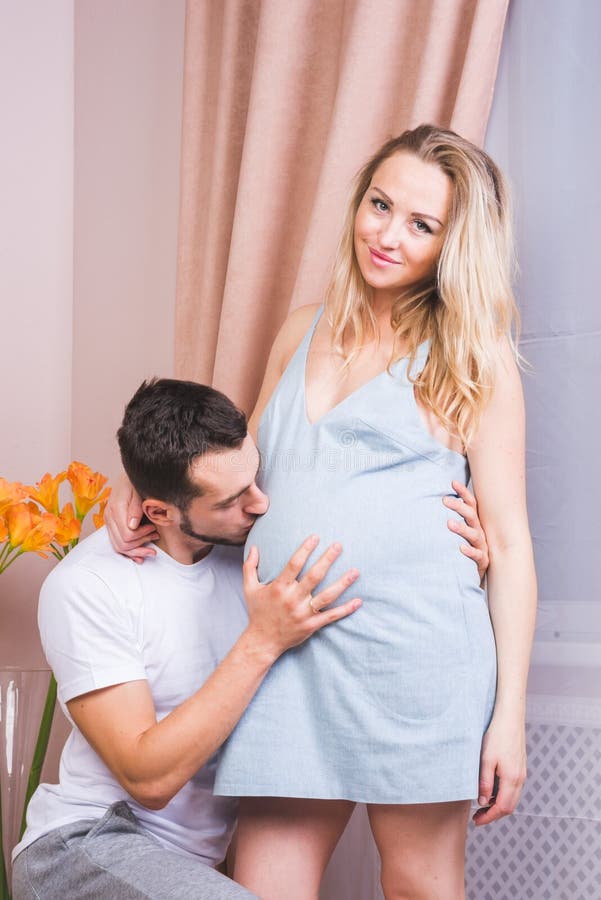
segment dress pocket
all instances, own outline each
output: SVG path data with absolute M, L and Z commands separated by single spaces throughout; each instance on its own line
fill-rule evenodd
M 374 629 L 365 653 L 365 685 L 374 702 L 393 717 L 409 721 L 425 721 L 445 716 L 465 696 L 469 650 L 462 607 L 458 597 L 445 601 L 432 601 L 421 594 L 400 603 L 395 623 L 379 623 L 378 630 Z

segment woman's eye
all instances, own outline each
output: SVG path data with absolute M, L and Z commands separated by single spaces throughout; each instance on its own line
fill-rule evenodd
M 378 212 L 387 212 L 389 207 L 384 201 L 379 198 L 372 198 L 371 202 L 372 204 Z
M 431 230 L 427 224 L 423 220 L 415 219 L 414 222 L 416 228 L 419 232 L 426 233 L 431 233 Z

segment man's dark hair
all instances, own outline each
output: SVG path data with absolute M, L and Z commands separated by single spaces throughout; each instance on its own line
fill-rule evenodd
M 210 387 L 193 382 L 170 379 L 153 379 L 142 384 L 126 407 L 122 424 L 117 434 L 123 465 L 132 484 L 142 498 L 153 497 L 185 510 L 196 496 L 203 492 L 190 481 L 190 467 L 195 458 L 202 454 L 240 447 L 247 433 L 246 417 L 226 396 Z

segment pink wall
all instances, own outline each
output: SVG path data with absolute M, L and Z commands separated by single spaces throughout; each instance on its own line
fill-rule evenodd
M 0 6 L 0 82 L 2 117 L 0 156 L 2 211 L 0 218 L 0 289 L 3 329 L 1 361 L 3 393 L 0 474 L 12 480 L 35 481 L 47 470 L 57 470 L 69 461 L 71 435 L 72 298 L 73 260 L 73 0 L 58 0 L 50 5 L 26 1 L 17 3 L 2 2 Z M 38 586 L 49 565 L 36 558 L 20 560 L 0 578 L 0 664 L 26 667 L 43 664 L 35 630 L 35 610 Z
M 34 482 L 47 470 L 56 472 L 77 457 L 113 477 L 118 469 L 114 435 L 125 403 L 144 376 L 172 374 L 184 19 L 185 0 L 90 0 L 10 3 L 0 0 L 0 105 L 4 113 L 0 157 L 2 208 L 0 220 L 0 291 L 4 328 L 1 357 L 3 404 L 0 476 Z M 26 667 L 45 665 L 38 639 L 35 616 L 38 589 L 52 562 L 28 556 L 0 577 L 0 665 Z
M 115 435 L 125 404 L 145 376 L 173 374 L 173 347 L 184 31 L 185 0 L 102 0 L 78 0 L 75 12 L 75 133 L 73 409 L 72 453 L 112 476 L 118 471 Z

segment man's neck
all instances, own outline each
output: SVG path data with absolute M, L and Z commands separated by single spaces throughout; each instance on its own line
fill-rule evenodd
M 181 533 L 172 533 L 172 529 L 161 529 L 159 526 L 159 538 L 155 543 L 160 549 L 181 564 L 186 565 L 191 565 L 201 560 L 208 555 L 214 545 L 188 539 Z

